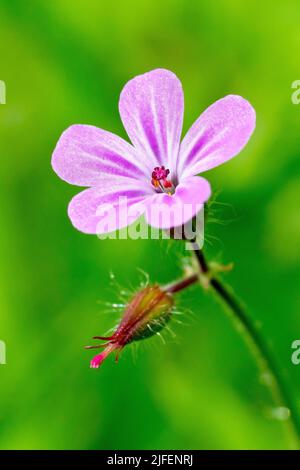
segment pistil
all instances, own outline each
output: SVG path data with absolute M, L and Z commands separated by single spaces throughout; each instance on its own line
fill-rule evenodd
M 174 186 L 172 182 L 168 177 L 171 171 L 163 166 L 160 167 L 155 167 L 153 171 L 152 172 L 152 177 L 151 182 L 155 189 L 161 190 L 161 191 L 170 195 L 174 194 Z

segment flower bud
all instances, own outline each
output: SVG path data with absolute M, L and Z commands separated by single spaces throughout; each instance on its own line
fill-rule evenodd
M 173 298 L 171 294 L 165 291 L 157 284 L 152 286 L 147 286 L 136 294 L 127 305 L 120 323 L 113 335 L 108 337 L 94 337 L 94 339 L 99 339 L 108 340 L 105 344 L 98 346 L 92 346 L 86 348 L 105 347 L 104 351 L 93 358 L 91 364 L 91 368 L 98 368 L 109 354 L 114 351 L 120 352 L 124 346 L 133 341 L 144 339 L 155 334 L 164 327 L 169 320 L 172 312 L 173 302 Z

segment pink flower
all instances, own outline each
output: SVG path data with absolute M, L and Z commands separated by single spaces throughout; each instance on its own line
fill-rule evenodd
M 109 231 L 122 228 L 137 219 L 143 211 L 148 224 L 161 228 L 169 228 L 183 225 L 201 209 L 211 194 L 210 186 L 207 180 L 196 175 L 211 169 L 225 162 L 238 154 L 248 141 L 255 127 L 255 111 L 248 101 L 237 95 L 229 95 L 219 100 L 209 107 L 194 123 L 181 142 L 184 102 L 182 86 L 175 74 L 165 69 L 157 69 L 134 78 L 128 82 L 122 90 L 119 102 L 119 109 L 122 121 L 132 144 L 109 132 L 89 125 L 73 125 L 62 134 L 53 153 L 52 164 L 54 171 L 64 180 L 71 184 L 89 187 L 72 198 L 68 208 L 68 214 L 74 226 L 80 231 L 93 234 L 98 233 L 104 213 L 100 208 L 109 205 L 118 213 L 122 207 L 120 201 L 126 199 L 126 204 L 130 211 L 129 218 L 116 217 Z M 171 217 L 157 216 L 152 207 L 163 207 L 173 210 Z M 188 204 L 190 211 L 183 210 Z

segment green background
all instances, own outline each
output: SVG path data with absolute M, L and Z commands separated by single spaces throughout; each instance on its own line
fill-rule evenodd
M 56 176 L 50 166 L 51 153 L 62 131 L 72 123 L 93 124 L 126 137 L 117 110 L 119 93 L 126 82 L 134 76 L 157 67 L 170 68 L 182 81 L 185 93 L 184 132 L 209 104 L 229 93 L 241 94 L 253 104 L 257 113 L 257 128 L 248 146 L 236 159 L 206 174 L 218 196 L 218 224 L 208 224 L 206 249 L 211 259 L 235 263 L 234 270 L 225 277 L 243 300 L 273 350 L 299 413 L 300 368 L 291 363 L 291 342 L 300 337 L 300 230 L 299 207 L 300 164 L 300 107 L 291 103 L 292 81 L 299 79 L 300 21 L 300 1 L 211 1 L 161 0 L 131 1 L 61 0 L 44 1 L 0 0 L 0 78 L 7 84 L 7 105 L 0 105 L 1 207 L 0 258 L 0 338 L 7 344 L 7 365 L 0 365 L 0 447 L 4 449 L 254 449 L 287 447 L 282 423 L 269 418 L 273 405 L 268 393 L 260 383 L 253 357 L 215 299 L 196 286 L 181 296 L 182 323 L 172 322 L 176 338 L 165 333 L 166 345 L 158 337 L 141 343 L 134 355 L 128 346 L 116 366 L 111 356 L 99 371 L 89 369 L 90 352 L 83 349 L 93 335 L 102 334 L 116 323 L 117 314 L 102 303 L 118 301 L 119 286 L 110 284 L 109 274 L 112 270 L 120 286 L 137 288 L 142 277 L 139 269 L 149 273 L 151 280 L 166 283 L 180 275 L 181 257 L 187 254 L 174 242 L 164 241 L 98 240 L 96 236 L 83 235 L 72 228 L 66 213 L 67 204 L 78 188 L 67 185 Z

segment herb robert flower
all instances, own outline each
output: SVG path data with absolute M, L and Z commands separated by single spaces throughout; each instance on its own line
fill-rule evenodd
M 220 165 L 238 154 L 247 143 L 255 127 L 255 111 L 248 101 L 238 95 L 229 95 L 215 102 L 198 118 L 181 141 L 184 106 L 182 84 L 173 72 L 163 69 L 157 69 L 134 78 L 128 82 L 122 90 L 119 102 L 119 109 L 122 121 L 132 144 L 109 132 L 90 125 L 73 125 L 64 132 L 58 142 L 53 154 L 52 167 L 59 177 L 71 184 L 89 187 L 72 198 L 68 208 L 68 213 L 72 223 L 80 231 L 91 234 L 104 233 L 106 229 L 101 226 L 101 220 L 104 216 L 101 207 L 108 204 L 117 212 L 121 209 L 120 198 L 125 197 L 127 206 L 132 209 L 141 207 L 148 223 L 156 227 L 166 229 L 183 225 L 199 211 L 210 196 L 211 192 L 209 182 L 199 174 Z M 140 211 L 133 211 L 133 216 L 125 218 L 116 217 L 107 231 L 119 229 L 131 223 L 141 215 Z M 151 207 L 164 207 L 168 210 L 172 209 L 172 217 L 157 216 Z M 186 205 L 190 205 L 191 211 L 183 210 Z

